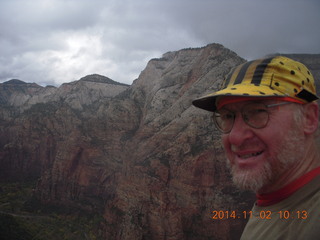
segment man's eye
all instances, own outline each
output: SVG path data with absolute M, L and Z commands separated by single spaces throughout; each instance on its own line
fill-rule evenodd
M 221 114 L 220 116 L 222 118 L 220 119 L 227 120 L 233 119 L 233 114 L 229 113 L 225 114 Z
M 256 112 L 267 112 L 267 110 L 263 108 L 259 109 L 256 109 Z

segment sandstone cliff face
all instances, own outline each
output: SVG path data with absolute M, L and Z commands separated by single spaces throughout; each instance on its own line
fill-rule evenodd
M 81 112 L 84 108 L 90 109 L 89 106 L 98 101 L 107 101 L 117 94 L 127 89 L 128 85 L 118 84 L 111 80 L 105 77 L 97 75 L 90 75 L 76 82 L 65 84 L 58 88 L 52 87 L 42 87 L 36 84 L 25 83 L 19 80 L 12 80 L 0 85 L 0 111 L 1 115 L 0 120 L 0 157 L 1 161 L 0 180 L 35 179 L 39 178 L 42 172 L 52 168 L 52 164 L 56 161 L 57 154 L 64 150 L 68 151 L 65 147 L 72 143 L 73 136 L 77 141 L 85 136 L 85 129 L 81 129 L 86 123 L 86 119 L 91 117 L 87 115 L 95 113 L 85 111 Z
M 129 118 L 124 119 L 128 128 L 122 138 L 122 145 L 126 147 L 117 155 L 121 156 L 122 164 L 114 199 L 108 203 L 105 209 L 105 218 L 115 224 L 107 228 L 108 237 L 118 239 L 204 239 L 216 237 L 218 239 L 230 239 L 233 233 L 231 227 L 239 234 L 241 222 L 221 221 L 214 222 L 211 218 L 211 210 L 225 210 L 231 207 L 239 208 L 242 196 L 240 192 L 233 188 L 226 170 L 219 138 L 216 134 L 211 122 L 209 114 L 195 108 L 191 104 L 192 100 L 213 88 L 216 80 L 221 80 L 231 67 L 244 61 L 232 52 L 219 45 L 213 45 L 200 49 L 190 49 L 165 54 L 163 58 L 151 60 L 145 69 L 127 92 L 128 98 L 119 101 L 120 106 L 124 106 L 130 101 L 135 107 L 131 110 L 127 107 Z M 139 122 L 132 123 L 138 116 Z M 121 231 L 113 226 L 120 225 Z
M 230 181 L 230 176 L 225 166 L 224 156 L 219 136 L 210 120 L 211 115 L 190 105 L 192 100 L 215 89 L 232 67 L 245 61 L 233 52 L 215 43 L 202 48 L 165 53 L 162 58 L 151 60 L 138 78 L 131 86 L 124 86 L 108 81 L 102 81 L 93 76 L 57 88 L 28 85 L 15 81 L 5 84 L 15 84 L 20 86 L 18 93 L 4 84 L 0 85 L 1 106 L 0 129 L 0 180 L 13 180 L 38 179 L 35 195 L 42 203 L 77 207 L 84 211 L 101 213 L 105 220 L 102 226 L 104 239 L 238 239 L 245 223 L 244 219 L 215 220 L 211 219 L 213 210 L 242 210 L 251 208 L 253 198 L 252 194 L 238 191 Z

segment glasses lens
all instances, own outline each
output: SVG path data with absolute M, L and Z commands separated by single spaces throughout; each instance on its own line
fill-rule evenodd
M 269 113 L 268 115 L 267 107 L 263 104 L 259 104 L 253 103 L 255 104 L 250 104 L 246 106 L 245 107 L 242 112 L 242 116 L 245 122 L 250 126 L 254 128 L 262 128 L 266 126 L 268 122 L 269 118 Z
M 214 113 L 213 118 L 214 121 L 217 127 L 221 132 L 226 133 L 230 132 L 232 128 L 234 121 L 234 117 L 235 119 L 234 113 L 225 109 L 224 109 Z

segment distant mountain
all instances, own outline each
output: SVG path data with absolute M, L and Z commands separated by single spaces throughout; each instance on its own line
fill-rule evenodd
M 83 213 L 99 216 L 97 224 L 102 239 L 195 239 L 238 239 L 247 219 L 229 219 L 218 221 L 212 220 L 212 211 L 238 210 L 239 212 L 251 209 L 254 194 L 240 191 L 232 184 L 229 172 L 225 165 L 225 159 L 219 135 L 211 123 L 209 114 L 192 106 L 192 100 L 217 88 L 220 82 L 233 66 L 246 62 L 243 58 L 219 44 L 211 44 L 201 48 L 191 48 L 167 53 L 158 59 L 152 59 L 131 86 L 117 83 L 106 77 L 98 75 L 90 75 L 71 83 L 66 83 L 57 88 L 52 87 L 46 88 L 15 80 L 0 84 L 0 182 L 13 182 L 30 180 L 37 182 L 33 194 L 33 206 L 56 206 L 56 209 L 78 209 Z M 318 55 L 295 55 L 296 58 L 302 57 L 317 73 L 320 68 Z
M 16 79 L 13 79 L 3 83 L 0 83 L 0 104 L 4 104 L 17 107 L 18 106 L 20 106 L 26 102 L 31 97 L 35 95 L 40 95 L 42 91 L 42 87 L 38 85 L 35 83 L 26 83 L 20 80 Z
M 101 75 L 95 74 L 91 74 L 93 75 L 88 75 L 80 79 L 79 81 L 95 82 L 98 83 L 104 83 L 118 85 L 129 86 L 129 85 L 117 82 L 107 77 Z
M 125 90 L 130 86 L 128 85 L 119 83 L 101 75 L 94 74 L 81 78 L 80 80 L 63 84 L 58 88 L 51 86 L 43 87 L 35 83 L 26 83 L 20 80 L 14 79 L 8 81 L 0 84 L 0 103 L 15 107 L 19 107 L 19 112 L 28 109 L 34 105 L 40 103 L 46 103 L 64 101 L 76 108 L 82 109 L 82 105 L 88 105 L 99 99 L 113 97 Z
M 3 84 L 8 85 L 25 85 L 26 83 L 20 80 L 16 79 L 12 79 L 8 81 L 3 83 Z

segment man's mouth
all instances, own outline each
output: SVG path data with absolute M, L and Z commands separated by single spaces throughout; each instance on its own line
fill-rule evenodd
M 239 153 L 237 156 L 242 159 L 246 159 L 257 156 L 261 154 L 262 154 L 263 151 L 259 151 L 261 152 L 256 152 L 248 154 L 240 155 Z

